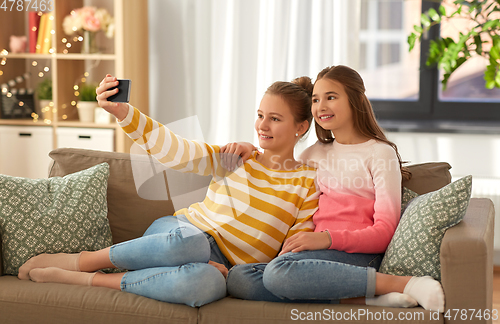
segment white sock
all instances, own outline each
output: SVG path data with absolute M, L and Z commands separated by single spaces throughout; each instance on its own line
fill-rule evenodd
M 92 281 L 96 273 L 97 272 L 92 273 L 64 270 L 59 268 L 53 267 L 46 268 L 38 268 L 32 269 L 29 273 L 31 280 L 40 283 L 60 283 L 78 285 L 92 286 Z
M 59 253 L 55 254 L 41 254 L 30 259 L 19 268 L 18 278 L 24 280 L 30 280 L 29 273 L 32 269 L 38 268 L 55 267 L 67 270 L 75 271 L 79 271 L 79 265 L 80 253 L 71 254 L 63 253 Z
M 366 305 L 377 306 L 395 307 L 404 308 L 414 307 L 418 305 L 416 300 L 410 296 L 402 293 L 394 292 L 370 298 L 365 298 Z
M 424 309 L 429 310 L 444 312 L 445 301 L 444 297 L 444 293 L 441 284 L 436 280 L 429 276 L 422 277 L 412 277 L 405 287 L 404 289 L 404 293 L 409 295 L 415 299 Z

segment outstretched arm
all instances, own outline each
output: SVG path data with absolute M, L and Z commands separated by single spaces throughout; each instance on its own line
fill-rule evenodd
M 201 175 L 224 176 L 226 171 L 220 166 L 219 147 L 207 144 L 202 142 L 186 139 L 174 133 L 165 126 L 142 113 L 139 110 L 128 104 L 109 102 L 108 97 L 116 93 L 116 90 L 108 90 L 112 87 L 116 85 L 117 79 L 108 74 L 101 82 L 96 91 L 99 105 L 112 114 L 119 120 L 119 124 L 127 135 L 138 145 L 165 167 L 183 172 L 195 173 Z

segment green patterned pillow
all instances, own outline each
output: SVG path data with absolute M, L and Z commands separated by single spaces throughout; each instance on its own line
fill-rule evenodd
M 472 181 L 472 176 L 466 176 L 440 189 L 417 197 L 410 201 L 404 213 L 382 261 L 379 271 L 383 273 L 408 276 L 431 276 L 437 280 L 441 280 L 440 249 L 443 237 L 447 229 L 457 224 L 463 219 L 470 200 Z
M 30 179 L 0 175 L 0 234 L 2 242 L 3 274 L 17 275 L 19 267 L 30 258 L 41 253 L 54 253 L 61 252 L 72 253 L 87 250 L 97 250 L 110 246 L 112 242 L 111 233 L 107 217 L 107 184 L 109 173 L 109 166 L 106 162 L 91 168 L 62 177 L 55 177 L 47 179 Z
M 405 187 L 404 186 L 402 191 L 401 208 L 401 215 L 403 215 L 403 214 L 411 200 L 417 197 L 418 195 L 417 193 Z

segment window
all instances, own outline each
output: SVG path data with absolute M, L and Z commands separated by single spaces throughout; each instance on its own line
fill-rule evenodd
M 430 40 L 440 35 L 444 37 L 457 37 L 459 31 L 464 27 L 466 22 L 445 22 L 440 26 L 435 26 L 430 30 L 426 39 L 422 39 L 420 46 L 409 53 L 406 39 L 413 29 L 413 25 L 419 24 L 421 13 L 432 7 L 438 9 L 439 3 L 428 1 L 404 0 L 361 0 L 361 8 L 359 62 L 358 70 L 364 79 L 367 92 L 379 120 L 388 125 L 396 125 L 405 120 L 410 123 L 423 122 L 428 129 L 437 129 L 454 122 L 474 124 L 476 122 L 500 122 L 500 89 L 496 88 L 491 90 L 485 88 L 483 76 L 486 63 L 484 58 L 479 57 L 469 61 L 455 71 L 449 81 L 446 91 L 442 91 L 441 74 L 436 67 L 430 68 L 425 65 Z M 446 0 L 442 2 L 452 11 L 453 0 Z

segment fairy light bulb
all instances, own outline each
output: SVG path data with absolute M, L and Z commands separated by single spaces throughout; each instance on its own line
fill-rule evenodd
M 38 65 L 37 61 L 33 61 L 32 64 L 33 67 L 36 67 Z

